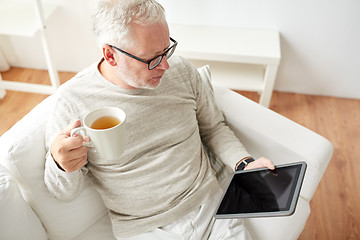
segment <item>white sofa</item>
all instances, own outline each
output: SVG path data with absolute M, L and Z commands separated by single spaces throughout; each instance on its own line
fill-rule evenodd
M 43 181 L 45 153 L 44 133 L 48 114 L 53 105 L 53 97 L 49 96 L 0 138 L 0 239 L 53 239 L 58 240 L 77 239 L 96 240 L 114 239 L 107 210 L 102 202 L 100 197 L 91 184 L 87 183 L 84 190 L 78 198 L 71 202 L 61 202 L 52 197 L 48 192 Z M 297 239 L 304 227 L 310 212 L 309 203 L 327 166 L 333 151 L 332 145 L 329 141 L 315 133 L 244 97 L 223 87 L 214 84 L 214 91 L 217 102 L 224 114 L 227 122 L 240 140 L 254 157 L 265 156 L 273 160 L 275 164 L 299 161 L 306 161 L 308 165 L 303 186 L 296 210 L 292 216 L 282 217 L 245 219 L 245 223 L 254 239 Z M 203 71 L 202 76 L 208 76 Z

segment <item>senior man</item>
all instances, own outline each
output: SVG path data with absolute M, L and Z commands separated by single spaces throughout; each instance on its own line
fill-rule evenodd
M 117 239 L 251 239 L 241 220 L 215 220 L 212 216 L 221 195 L 221 191 L 203 146 L 204 144 L 219 158 L 233 169 L 262 167 L 275 168 L 270 160 L 262 158 L 252 162 L 248 160 L 250 156 L 225 123 L 222 115 L 209 89 L 202 81 L 196 69 L 186 59 L 172 55 L 178 43 L 170 35 L 163 7 L 154 0 L 110 0 L 99 2 L 93 17 L 93 29 L 102 51 L 102 59 L 82 71 L 58 89 L 56 104 L 47 127 L 47 145 L 48 151 L 45 169 L 45 182 L 50 192 L 57 198 L 64 201 L 73 200 L 82 190 L 85 177 L 89 177 L 101 195 L 110 215 L 114 234 Z M 127 115 L 127 126 L 128 138 L 124 153 L 117 159 L 105 159 L 95 151 L 82 145 L 89 138 L 78 135 L 70 136 L 70 130 L 81 125 L 80 120 L 91 110 L 114 105 L 124 110 Z

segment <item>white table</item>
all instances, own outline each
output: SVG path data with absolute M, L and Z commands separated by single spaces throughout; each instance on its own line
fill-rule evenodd
M 256 91 L 261 94 L 260 103 L 268 108 L 270 102 L 276 75 L 281 56 L 280 45 L 280 39 L 278 31 L 243 29 L 222 27 L 183 25 L 170 25 L 170 35 L 179 42 L 176 53 L 188 58 L 198 67 L 206 64 L 210 65 L 213 80 L 218 83 L 232 89 L 250 91 Z
M 41 0 L 24 1 L 0 0 L 0 35 L 9 35 L 25 37 L 34 37 L 38 32 L 40 36 L 51 82 L 51 86 L 40 84 L 26 83 L 2 80 L 0 73 L 0 98 L 3 98 L 6 94 L 6 90 L 10 90 L 49 94 L 53 93 L 60 84 L 59 78 L 50 54 L 46 33 L 46 21 L 55 10 L 57 5 L 50 3 L 41 4 Z

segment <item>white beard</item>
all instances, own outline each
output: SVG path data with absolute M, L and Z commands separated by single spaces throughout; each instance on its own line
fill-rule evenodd
M 119 71 L 117 71 L 117 74 L 124 83 L 134 88 L 139 89 L 154 89 L 156 88 L 160 85 L 161 81 L 155 81 L 157 82 L 151 81 L 141 81 L 132 76 L 125 76 Z

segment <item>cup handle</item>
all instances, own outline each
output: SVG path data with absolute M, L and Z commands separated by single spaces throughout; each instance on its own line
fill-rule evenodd
M 84 137 L 87 136 L 85 128 L 82 126 L 75 128 L 71 130 L 70 135 L 71 136 L 72 136 L 76 133 L 79 134 Z M 83 141 L 82 146 L 89 147 L 94 147 L 94 145 L 91 141 L 91 140 L 88 142 L 84 142 Z

